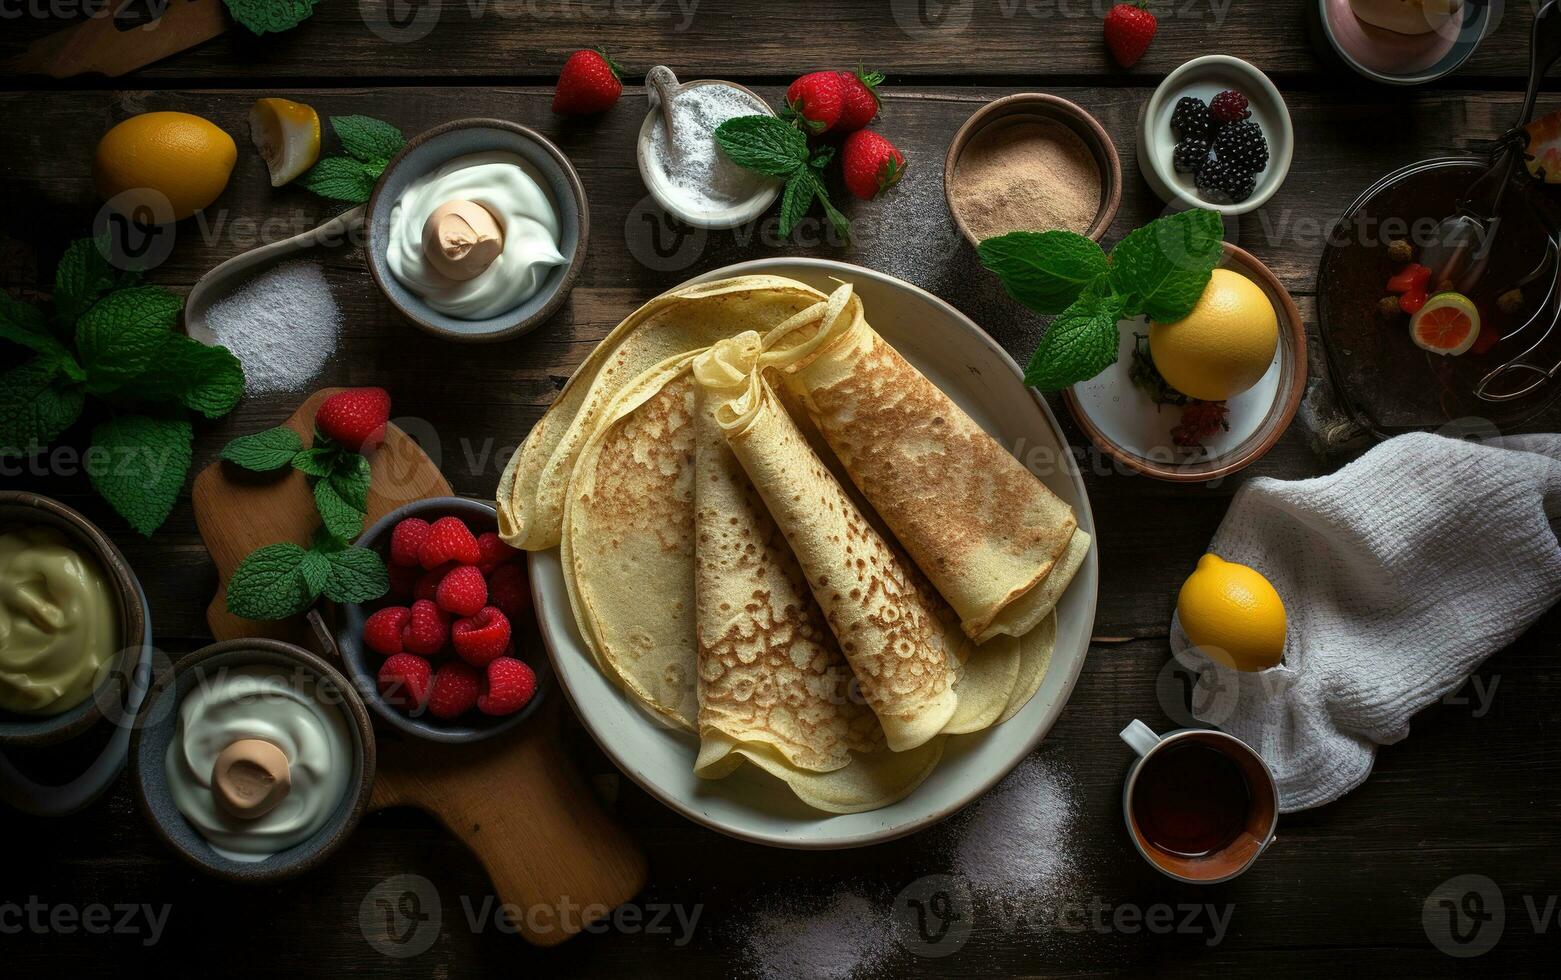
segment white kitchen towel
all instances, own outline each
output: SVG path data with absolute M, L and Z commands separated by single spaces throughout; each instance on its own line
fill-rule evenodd
M 1193 714 L 1251 744 L 1274 770 L 1285 813 L 1332 802 L 1366 780 L 1378 746 L 1403 740 L 1412 715 L 1458 687 L 1488 655 L 1510 644 L 1561 596 L 1561 551 L 1555 529 L 1561 518 L 1561 435 L 1510 437 L 1480 444 L 1427 434 L 1410 434 L 1388 440 L 1334 474 L 1306 481 L 1250 480 L 1238 493 L 1208 549 L 1222 558 L 1254 567 L 1272 582 L 1285 603 L 1288 620 L 1283 664 L 1269 670 L 1246 674 L 1216 665 L 1192 647 L 1173 617 L 1171 643 L 1178 660 L 1199 675 L 1193 693 Z

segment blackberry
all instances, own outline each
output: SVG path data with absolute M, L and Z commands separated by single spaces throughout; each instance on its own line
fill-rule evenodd
M 1185 138 L 1176 145 L 1173 157 L 1174 168 L 1178 173 L 1195 174 L 1207 160 L 1211 146 L 1206 138 Z
M 1222 129 L 1214 141 L 1214 150 L 1219 159 L 1249 173 L 1254 174 L 1265 169 L 1269 159 L 1269 148 L 1260 127 L 1249 120 L 1234 123 Z
M 1197 171 L 1195 181 L 1198 188 L 1208 194 L 1225 196 L 1233 203 L 1239 203 L 1249 198 L 1255 187 L 1254 175 L 1224 160 L 1216 159 L 1207 163 Z
M 1250 115 L 1249 100 L 1243 93 L 1235 90 L 1226 90 L 1215 96 L 1210 102 L 1209 111 L 1212 120 L 1217 124 L 1228 124 L 1247 119 Z
M 1180 139 L 1205 138 L 1209 135 L 1212 125 L 1207 104 L 1194 97 L 1183 97 L 1176 104 L 1171 121 L 1172 127 Z

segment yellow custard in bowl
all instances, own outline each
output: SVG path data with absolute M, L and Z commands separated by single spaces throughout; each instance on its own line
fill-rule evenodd
M 104 671 L 110 665 L 119 646 L 117 602 L 107 577 L 100 565 L 55 528 L 38 526 L 0 530 L 0 710 L 36 717 L 56 716 L 88 699 Z

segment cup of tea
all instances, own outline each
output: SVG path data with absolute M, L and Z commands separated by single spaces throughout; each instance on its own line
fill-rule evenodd
M 1145 859 L 1167 876 L 1189 883 L 1208 884 L 1229 880 L 1247 870 L 1273 841 L 1278 814 L 1278 791 L 1272 773 L 1256 751 L 1236 737 L 1215 730 L 1183 729 L 1160 736 L 1142 721 L 1134 720 L 1119 735 L 1139 755 L 1128 775 L 1124 791 L 1124 815 L 1131 840 Z

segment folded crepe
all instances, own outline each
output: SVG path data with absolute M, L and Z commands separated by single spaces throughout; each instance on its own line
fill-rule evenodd
M 981 642 L 999 635 L 1023 636 L 1048 616 L 1088 552 L 1090 536 L 1078 528 L 1074 512 L 867 324 L 860 301 L 844 284 L 829 297 L 773 329 L 763 340 L 765 365 L 778 369 L 853 481 L 905 550 L 959 615 L 964 632 Z

